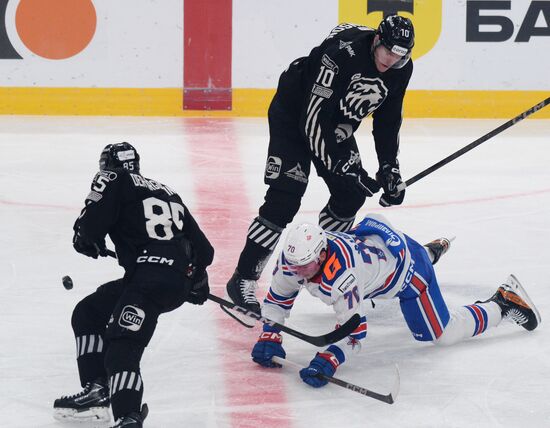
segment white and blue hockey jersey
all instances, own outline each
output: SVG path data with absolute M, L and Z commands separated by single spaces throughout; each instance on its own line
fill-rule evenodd
M 352 353 L 357 353 L 361 347 L 361 342 L 366 336 L 367 330 L 366 307 L 369 298 L 386 299 L 392 298 L 407 285 L 407 274 L 411 265 L 411 258 L 404 234 L 394 229 L 383 216 L 374 214 L 366 217 L 353 229 L 349 233 L 327 232 L 328 244 L 327 259 L 320 273 L 308 280 L 293 274 L 281 251 L 274 271 L 271 286 L 264 301 L 261 315 L 282 324 L 289 315 L 295 300 L 302 288 L 307 289 L 310 294 L 321 299 L 324 303 L 333 307 L 339 324 L 346 322 L 353 314 L 358 313 L 361 318 L 361 324 L 350 336 L 335 344 L 342 351 L 344 359 Z

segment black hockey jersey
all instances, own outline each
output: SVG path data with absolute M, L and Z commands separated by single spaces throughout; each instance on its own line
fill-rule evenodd
M 382 74 L 378 72 L 371 51 L 375 29 L 349 24 L 342 24 L 332 30 L 328 37 L 306 57 L 300 58 L 293 62 L 281 76 L 275 98 L 290 114 L 299 119 L 299 125 L 314 156 L 321 160 L 330 171 L 338 155 L 338 143 L 351 137 L 364 118 L 373 113 L 373 132 L 379 163 L 386 162 L 393 163 L 397 158 L 399 142 L 399 132 L 402 120 L 402 107 L 404 95 L 413 70 L 413 65 L 411 60 L 402 69 L 390 69 Z
M 92 242 L 101 242 L 108 234 L 114 243 L 119 263 L 127 272 L 140 262 L 164 264 L 182 271 L 186 270 L 189 263 L 193 263 L 197 268 L 202 269 L 211 264 L 214 251 L 208 240 L 177 193 L 165 185 L 136 173 L 121 168 L 112 170 L 106 169 L 99 171 L 94 178 L 83 209 L 73 228 Z

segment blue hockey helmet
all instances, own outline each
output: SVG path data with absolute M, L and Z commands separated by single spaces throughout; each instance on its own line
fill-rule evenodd
M 120 142 L 122 143 L 108 144 L 102 151 L 99 162 L 99 170 L 118 168 L 122 168 L 139 173 L 140 165 L 139 163 L 140 157 L 135 148 L 130 144 L 126 142 Z

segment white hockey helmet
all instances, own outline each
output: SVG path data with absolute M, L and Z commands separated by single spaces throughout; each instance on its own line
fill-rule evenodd
M 320 226 L 307 223 L 303 223 L 291 227 L 286 238 L 283 250 L 283 254 L 285 258 L 290 264 L 298 266 L 303 266 L 314 261 L 319 263 L 321 252 L 327 248 L 327 237 L 325 232 Z

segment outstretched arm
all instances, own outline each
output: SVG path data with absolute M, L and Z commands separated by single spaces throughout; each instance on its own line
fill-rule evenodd
M 290 272 L 280 256 L 273 273 L 272 283 L 268 292 L 264 300 L 264 304 L 262 308 L 262 316 L 282 324 L 289 315 L 300 288 L 295 275 Z M 263 329 L 253 349 L 251 354 L 253 361 L 265 367 L 280 367 L 280 365 L 272 361 L 273 356 L 278 356 L 285 359 L 286 354 L 282 345 L 282 338 L 280 329 L 264 323 Z
M 402 118 L 403 102 L 407 86 L 411 76 L 413 67 L 412 60 L 404 67 L 404 73 L 401 84 L 391 93 L 385 101 L 373 114 L 373 133 L 379 165 L 379 169 L 376 175 L 377 180 L 383 188 L 384 192 L 380 199 L 380 205 L 387 207 L 391 205 L 398 205 L 403 202 L 405 194 L 405 190 L 398 190 L 402 182 L 398 158 L 400 139 L 400 130 L 402 122 Z
M 364 309 L 363 300 L 358 287 L 353 281 L 348 281 L 342 291 L 333 291 L 335 300 L 333 307 L 339 324 L 343 324 L 357 312 L 360 316 L 361 322 L 357 328 L 347 337 L 334 344 L 330 345 L 322 352 L 317 353 L 308 366 L 300 371 L 300 376 L 304 382 L 311 386 L 318 388 L 327 384 L 327 380 L 318 374 L 326 376 L 332 377 L 339 366 L 343 364 L 351 355 L 359 353 L 361 349 L 361 343 L 366 338 L 367 332 L 367 326 L 366 315 Z M 342 287 L 334 288 L 333 286 L 333 290 L 338 290 Z

